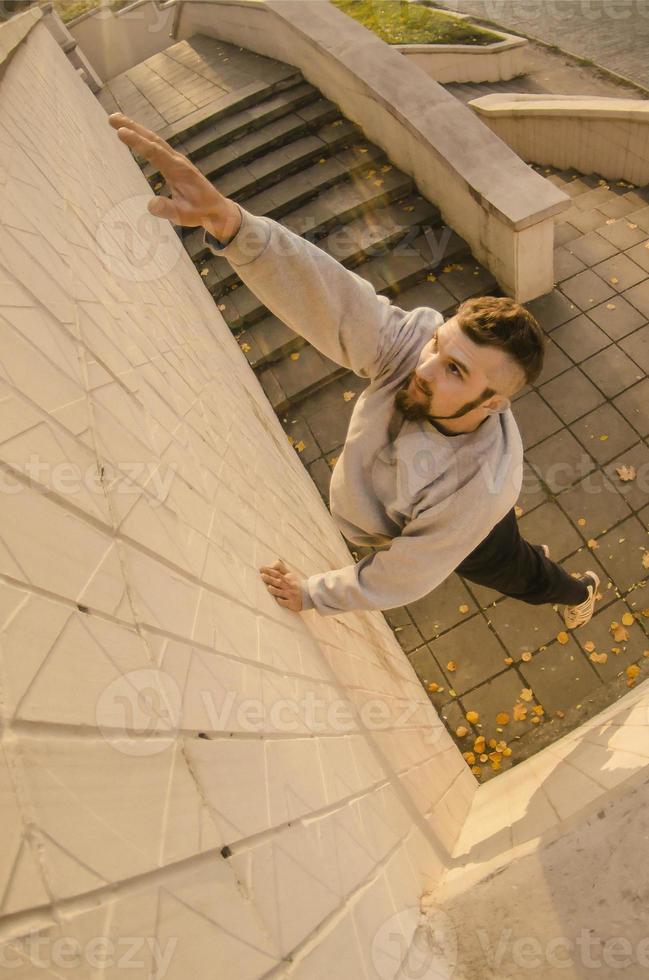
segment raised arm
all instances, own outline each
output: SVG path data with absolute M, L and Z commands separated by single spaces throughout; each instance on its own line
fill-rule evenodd
M 215 253 L 226 257 L 241 279 L 271 312 L 330 359 L 364 377 L 377 377 L 389 361 L 407 317 L 405 311 L 390 305 L 387 298 L 379 297 L 372 285 L 343 266 L 324 251 L 270 218 L 255 216 L 239 206 L 242 218 L 240 228 L 232 240 L 223 247 L 206 229 L 204 241 Z
M 372 285 L 315 246 L 272 219 L 255 216 L 219 192 L 188 158 L 176 151 L 156 134 L 118 112 L 108 118 L 121 140 L 156 167 L 164 177 L 171 191 L 171 198 L 153 196 L 147 207 L 153 215 L 187 227 L 204 227 L 204 242 L 216 253 L 226 257 L 242 280 L 269 310 L 326 356 L 364 377 L 375 377 L 389 364 L 409 315 L 377 295 Z

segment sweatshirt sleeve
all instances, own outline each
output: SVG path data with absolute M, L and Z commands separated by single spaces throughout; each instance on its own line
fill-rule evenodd
M 205 229 L 204 244 L 215 254 L 225 257 L 245 284 L 272 313 L 324 355 L 362 377 L 376 378 L 392 360 L 409 315 L 406 311 L 391 305 L 386 297 L 380 297 L 371 284 L 343 266 L 320 248 L 287 229 L 273 219 L 253 215 L 238 204 L 242 217 L 241 226 L 233 238 L 224 246 Z
M 507 498 L 485 523 L 485 515 L 474 503 L 473 510 L 464 510 L 461 491 L 455 499 L 446 499 L 422 512 L 405 526 L 401 534 L 392 541 L 389 547 L 366 557 L 356 564 L 310 576 L 303 584 L 303 609 L 313 609 L 325 616 L 355 610 L 385 610 L 409 604 L 428 594 L 441 584 L 482 541 L 512 506 Z

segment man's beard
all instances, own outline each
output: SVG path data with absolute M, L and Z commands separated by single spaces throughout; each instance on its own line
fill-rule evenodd
M 464 404 L 453 414 L 444 416 L 432 415 L 430 410 L 432 395 L 428 396 L 425 402 L 412 402 L 407 391 L 416 372 L 412 371 L 409 375 L 404 385 L 397 392 L 394 399 L 395 407 L 403 414 L 405 418 L 411 421 L 425 419 L 443 420 L 460 418 L 472 411 L 495 393 L 492 389 L 486 387 L 479 396 L 471 401 Z

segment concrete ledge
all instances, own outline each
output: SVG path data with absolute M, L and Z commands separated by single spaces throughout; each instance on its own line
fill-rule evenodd
M 490 28 L 491 32 L 496 34 L 502 39 L 487 45 L 447 44 L 397 44 L 390 45 L 440 83 L 477 83 L 509 80 L 525 73 L 527 69 L 527 39 Z M 446 14 L 466 21 L 469 17 L 444 10 Z
M 3 71 L 12 55 L 42 16 L 41 10 L 37 7 L 33 7 L 13 17 L 7 21 L 0 22 L 0 73 Z
M 479 788 L 453 854 L 455 867 L 447 873 L 439 898 L 447 901 L 471 890 L 482 880 L 496 875 L 500 869 L 547 847 L 559 838 L 635 788 L 649 780 L 649 747 L 645 735 L 649 718 L 649 680 L 645 682 L 556 742 Z
M 202 33 L 293 64 L 373 140 L 386 149 L 397 166 L 413 176 L 421 192 L 438 205 L 445 221 L 469 243 L 476 258 L 490 270 L 507 293 L 524 302 L 549 291 L 553 285 L 553 216 L 569 207 L 568 197 L 534 172 L 480 122 L 475 115 L 409 60 L 328 2 L 289 0 L 223 0 L 215 5 L 189 1 L 182 4 L 177 38 Z
M 557 95 L 528 95 L 521 92 L 483 96 L 470 102 L 470 106 L 498 136 L 510 145 L 523 159 L 563 168 L 573 167 L 584 173 L 597 173 L 611 180 L 622 179 L 638 185 L 649 183 L 649 100 Z

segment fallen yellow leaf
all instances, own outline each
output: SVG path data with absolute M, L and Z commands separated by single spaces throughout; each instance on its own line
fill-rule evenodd
M 616 469 L 616 472 L 619 477 L 621 481 L 625 482 L 632 481 L 636 479 L 637 473 L 635 467 L 631 466 L 624 465 Z
M 464 726 L 458 726 L 455 733 L 457 737 L 461 738 L 465 736 L 469 733 L 469 729 Z
M 533 696 L 532 689 L 526 688 L 521 691 L 519 696 L 522 700 L 528 702 L 532 700 Z
M 524 513 L 524 509 L 516 504 L 515 509 L 515 514 L 517 518 L 520 518 Z
M 502 712 L 496 715 L 496 725 L 505 725 L 509 723 L 510 717 L 507 712 Z
M 599 548 L 599 546 L 596 540 L 591 538 L 587 541 L 587 545 L 589 549 L 594 550 Z
M 467 712 L 465 716 L 467 721 L 473 724 L 479 722 L 479 713 L 472 710 Z
M 558 642 L 563 645 L 567 644 L 569 641 L 569 636 L 567 632 L 561 630 L 557 636 Z
M 610 624 L 609 629 L 613 636 L 616 642 L 627 642 L 629 638 L 627 630 L 622 625 L 615 621 Z
M 299 360 L 300 356 L 300 352 L 294 352 L 290 354 L 290 359 L 294 361 L 295 361 Z
M 579 526 L 585 526 L 586 522 L 586 519 L 582 517 L 583 518 L 579 518 L 577 522 Z
M 453 661 L 449 661 L 446 666 L 446 669 L 450 672 L 454 672 L 457 668 L 457 664 Z
M 459 612 L 463 614 L 465 614 L 469 612 L 469 606 L 465 604 L 459 606 Z
M 632 664 L 627 667 L 626 670 L 627 677 L 632 678 L 636 678 L 640 673 L 640 669 L 638 665 Z
M 528 651 L 526 651 L 521 654 L 521 658 L 524 662 L 528 662 L 531 661 L 532 657 L 532 653 Z
M 513 717 L 515 721 L 521 721 L 526 719 L 527 715 L 527 709 L 524 705 L 517 702 L 514 706 L 513 711 Z
M 635 622 L 635 618 L 631 612 L 625 612 L 622 617 L 621 623 L 625 626 L 632 626 Z
M 649 551 L 645 551 L 643 554 L 642 559 L 642 564 L 645 569 L 649 569 Z
M 250 352 L 251 348 L 249 344 L 244 342 L 240 346 L 242 351 L 245 353 Z
M 355 397 L 355 392 L 351 391 L 345 391 L 343 394 L 343 399 L 347 402 L 351 400 Z
M 439 690 L 439 686 L 436 682 L 432 682 L 428 684 L 428 691 L 432 693 L 434 693 L 438 691 Z
M 303 441 L 299 441 L 301 442 L 296 443 L 294 448 L 299 452 L 301 453 L 305 448 L 305 444 Z
M 595 643 L 591 641 L 588 641 L 584 643 L 584 648 L 586 652 L 593 652 L 595 649 Z

